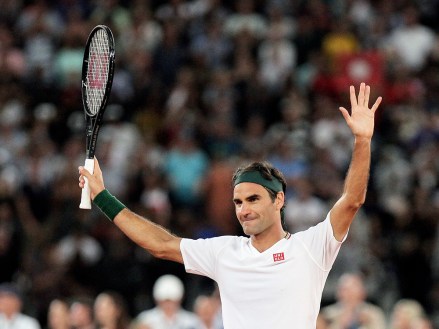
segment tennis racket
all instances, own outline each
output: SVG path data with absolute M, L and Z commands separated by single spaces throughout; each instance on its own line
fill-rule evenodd
M 111 90 L 113 78 L 115 58 L 115 51 L 114 38 L 111 29 L 104 25 L 97 25 L 91 32 L 87 40 L 84 54 L 82 70 L 82 98 L 86 124 L 86 157 L 84 166 L 90 173 L 94 173 L 94 158 L 99 130 L 103 121 L 103 116 Z M 82 190 L 81 199 L 79 207 L 82 209 L 91 209 L 90 189 L 86 178 L 85 184 Z

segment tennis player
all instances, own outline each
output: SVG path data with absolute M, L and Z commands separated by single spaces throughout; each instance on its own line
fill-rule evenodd
M 357 96 L 354 86 L 350 87 L 351 112 L 340 106 L 340 111 L 354 136 L 353 154 L 341 196 L 323 221 L 307 230 L 292 235 L 284 230 L 282 224 L 282 214 L 285 203 L 285 180 L 280 172 L 265 162 L 257 162 L 237 170 L 232 179 L 234 188 L 233 195 L 237 219 L 248 237 L 226 236 L 196 240 L 177 237 L 164 228 L 129 210 L 105 189 L 103 176 L 96 158 L 94 175 L 79 166 L 79 187 L 84 188 L 84 177 L 88 178 L 93 203 L 132 240 L 156 257 L 182 263 L 187 272 L 206 276 L 216 281 L 220 291 L 224 328 L 228 329 L 261 328 L 285 328 L 306 329 L 315 328 L 323 290 L 327 277 L 356 213 L 365 201 L 371 158 L 371 141 L 374 130 L 374 115 L 383 98 L 379 97 L 369 109 L 370 87 L 361 82 Z

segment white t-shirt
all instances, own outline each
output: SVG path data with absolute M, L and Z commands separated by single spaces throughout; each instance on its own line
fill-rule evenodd
M 282 239 L 270 248 L 261 253 L 252 246 L 249 237 L 226 236 L 199 240 L 182 239 L 181 247 L 185 268 L 187 272 L 206 276 L 216 281 L 220 291 L 222 306 L 224 329 L 237 329 L 250 328 L 254 329 L 281 328 L 307 329 L 315 328 L 325 281 L 342 244 L 335 239 L 328 215 L 325 220 L 307 230 L 294 234 L 288 239 Z

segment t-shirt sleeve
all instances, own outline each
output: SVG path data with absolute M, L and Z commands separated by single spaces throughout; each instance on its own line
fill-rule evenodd
M 227 243 L 228 237 L 216 237 L 218 238 L 200 239 L 182 239 L 181 242 L 180 247 L 186 272 L 206 276 L 214 280 L 215 278 L 217 259 L 221 249 Z
M 305 231 L 297 233 L 296 235 L 299 240 L 304 246 L 307 251 L 317 265 L 326 271 L 330 270 L 337 256 L 341 246 L 347 236 L 347 234 L 341 242 L 335 238 L 332 226 L 330 220 L 330 215 L 329 212 L 324 221 L 321 222 Z

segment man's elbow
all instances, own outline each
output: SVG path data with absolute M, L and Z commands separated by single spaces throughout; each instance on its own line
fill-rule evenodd
M 365 194 L 360 196 L 351 196 L 345 193 L 344 198 L 346 201 L 346 206 L 355 211 L 359 210 L 364 204 L 366 200 L 366 196 Z
M 162 245 L 161 245 L 154 247 L 150 247 L 146 248 L 144 247 L 153 257 L 161 259 L 167 259 L 169 254 L 168 247 L 167 249 L 163 243 Z
M 358 211 L 364 204 L 365 200 L 360 200 L 362 201 L 352 202 L 350 205 L 351 209 L 355 211 Z
M 158 248 L 154 249 L 146 249 L 153 257 L 161 259 L 165 259 L 166 257 L 166 250 Z

